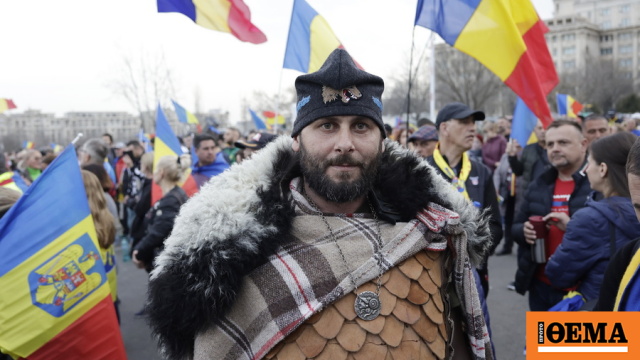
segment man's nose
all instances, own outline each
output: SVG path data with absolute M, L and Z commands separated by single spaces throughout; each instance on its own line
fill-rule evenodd
M 353 151 L 354 147 L 351 130 L 350 132 L 348 128 L 343 128 L 338 132 L 337 137 L 334 148 L 335 151 L 344 153 Z

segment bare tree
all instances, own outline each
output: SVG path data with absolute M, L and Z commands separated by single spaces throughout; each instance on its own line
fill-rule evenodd
M 558 93 L 566 93 L 570 94 L 584 104 L 589 103 L 595 105 L 595 107 L 604 111 L 615 108 L 615 104 L 626 96 L 633 93 L 633 78 L 629 76 L 628 72 L 619 69 L 613 61 L 602 59 L 587 59 L 585 68 L 579 69 L 577 71 L 565 72 L 560 74 L 560 83 L 557 89 Z
M 495 105 L 497 100 L 496 97 L 502 85 L 501 80 L 483 65 L 473 58 L 446 44 L 440 44 L 436 46 L 436 86 L 437 101 L 439 106 L 452 101 L 458 101 L 466 104 L 472 108 L 487 108 L 491 105 Z
M 414 54 L 414 60 L 412 65 L 411 63 L 412 71 L 410 75 L 409 68 L 411 62 L 410 55 L 406 55 L 402 62 L 405 66 L 399 66 L 394 75 L 386 79 L 386 89 L 383 95 L 383 102 L 384 104 L 383 115 L 391 115 L 406 114 L 408 110 L 410 114 L 425 112 L 429 110 L 429 81 L 428 60 L 426 56 L 427 46 L 418 54 Z M 411 90 L 409 95 L 409 86 Z
M 173 71 L 167 64 L 164 53 L 150 54 L 142 51 L 138 54 L 126 53 L 123 57 L 115 78 L 107 84 L 113 93 L 126 99 L 140 115 L 141 127 L 147 131 L 153 129 L 155 109 L 158 104 L 166 104 L 171 98 L 176 96 L 176 91 Z

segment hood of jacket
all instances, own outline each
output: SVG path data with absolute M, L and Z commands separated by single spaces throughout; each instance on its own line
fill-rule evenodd
M 602 216 L 615 225 L 617 229 L 630 239 L 636 238 L 638 233 L 640 233 L 640 223 L 637 218 L 630 198 L 615 196 L 596 201 L 590 198 L 586 205 L 598 211 Z
M 248 160 L 213 178 L 182 207 L 170 236 L 165 242 L 165 249 L 156 259 L 157 266 L 151 274 L 147 310 L 150 323 L 165 356 L 174 359 L 189 359 L 192 355 L 195 335 L 210 326 L 218 316 L 226 312 L 235 299 L 242 277 L 266 261 L 276 250 L 289 231 L 295 213 L 289 190 L 289 181 L 300 174 L 296 153 L 291 148 L 292 138 L 280 137 Z M 374 184 L 377 205 L 388 217 L 406 221 L 411 219 L 431 201 L 457 212 L 468 238 L 469 258 L 474 265 L 480 263 L 491 244 L 487 217 L 466 200 L 425 161 L 391 141 L 385 139 L 385 150 L 382 155 L 378 176 Z

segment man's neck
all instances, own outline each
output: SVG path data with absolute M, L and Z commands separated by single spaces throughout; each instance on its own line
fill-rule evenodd
M 440 146 L 440 153 L 445 157 L 447 162 L 451 168 L 454 168 L 460 163 L 464 150 L 454 145 L 445 144 L 441 143 Z
M 332 202 L 326 199 L 318 194 L 305 183 L 304 186 L 304 191 L 306 195 L 311 202 L 316 205 L 321 212 L 326 213 L 348 214 L 352 213 L 356 213 L 359 208 L 363 205 L 366 198 L 366 196 L 363 196 L 352 201 L 343 203 L 338 203 Z
M 558 178 L 563 181 L 568 181 L 573 179 L 572 175 L 576 172 L 580 170 L 583 165 L 584 161 L 579 162 L 574 165 L 569 167 L 564 167 L 561 169 L 557 169 L 558 171 Z

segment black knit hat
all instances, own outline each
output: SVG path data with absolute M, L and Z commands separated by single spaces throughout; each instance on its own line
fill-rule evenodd
M 439 130 L 441 124 L 452 119 L 464 119 L 471 116 L 473 117 L 474 121 L 483 120 L 485 119 L 485 114 L 481 111 L 477 111 L 470 108 L 466 105 L 458 102 L 454 102 L 446 105 L 439 111 L 437 117 L 435 125 L 437 130 Z
M 384 89 L 384 82 L 380 77 L 368 73 L 358 68 L 348 53 L 343 49 L 336 49 L 329 56 L 323 65 L 317 72 L 299 76 L 296 80 L 295 85 L 297 93 L 297 115 L 293 128 L 292 137 L 297 136 L 307 125 L 320 118 L 333 116 L 356 115 L 367 117 L 373 120 L 380 127 L 382 138 L 386 137 L 381 114 L 382 110 L 381 96 Z

